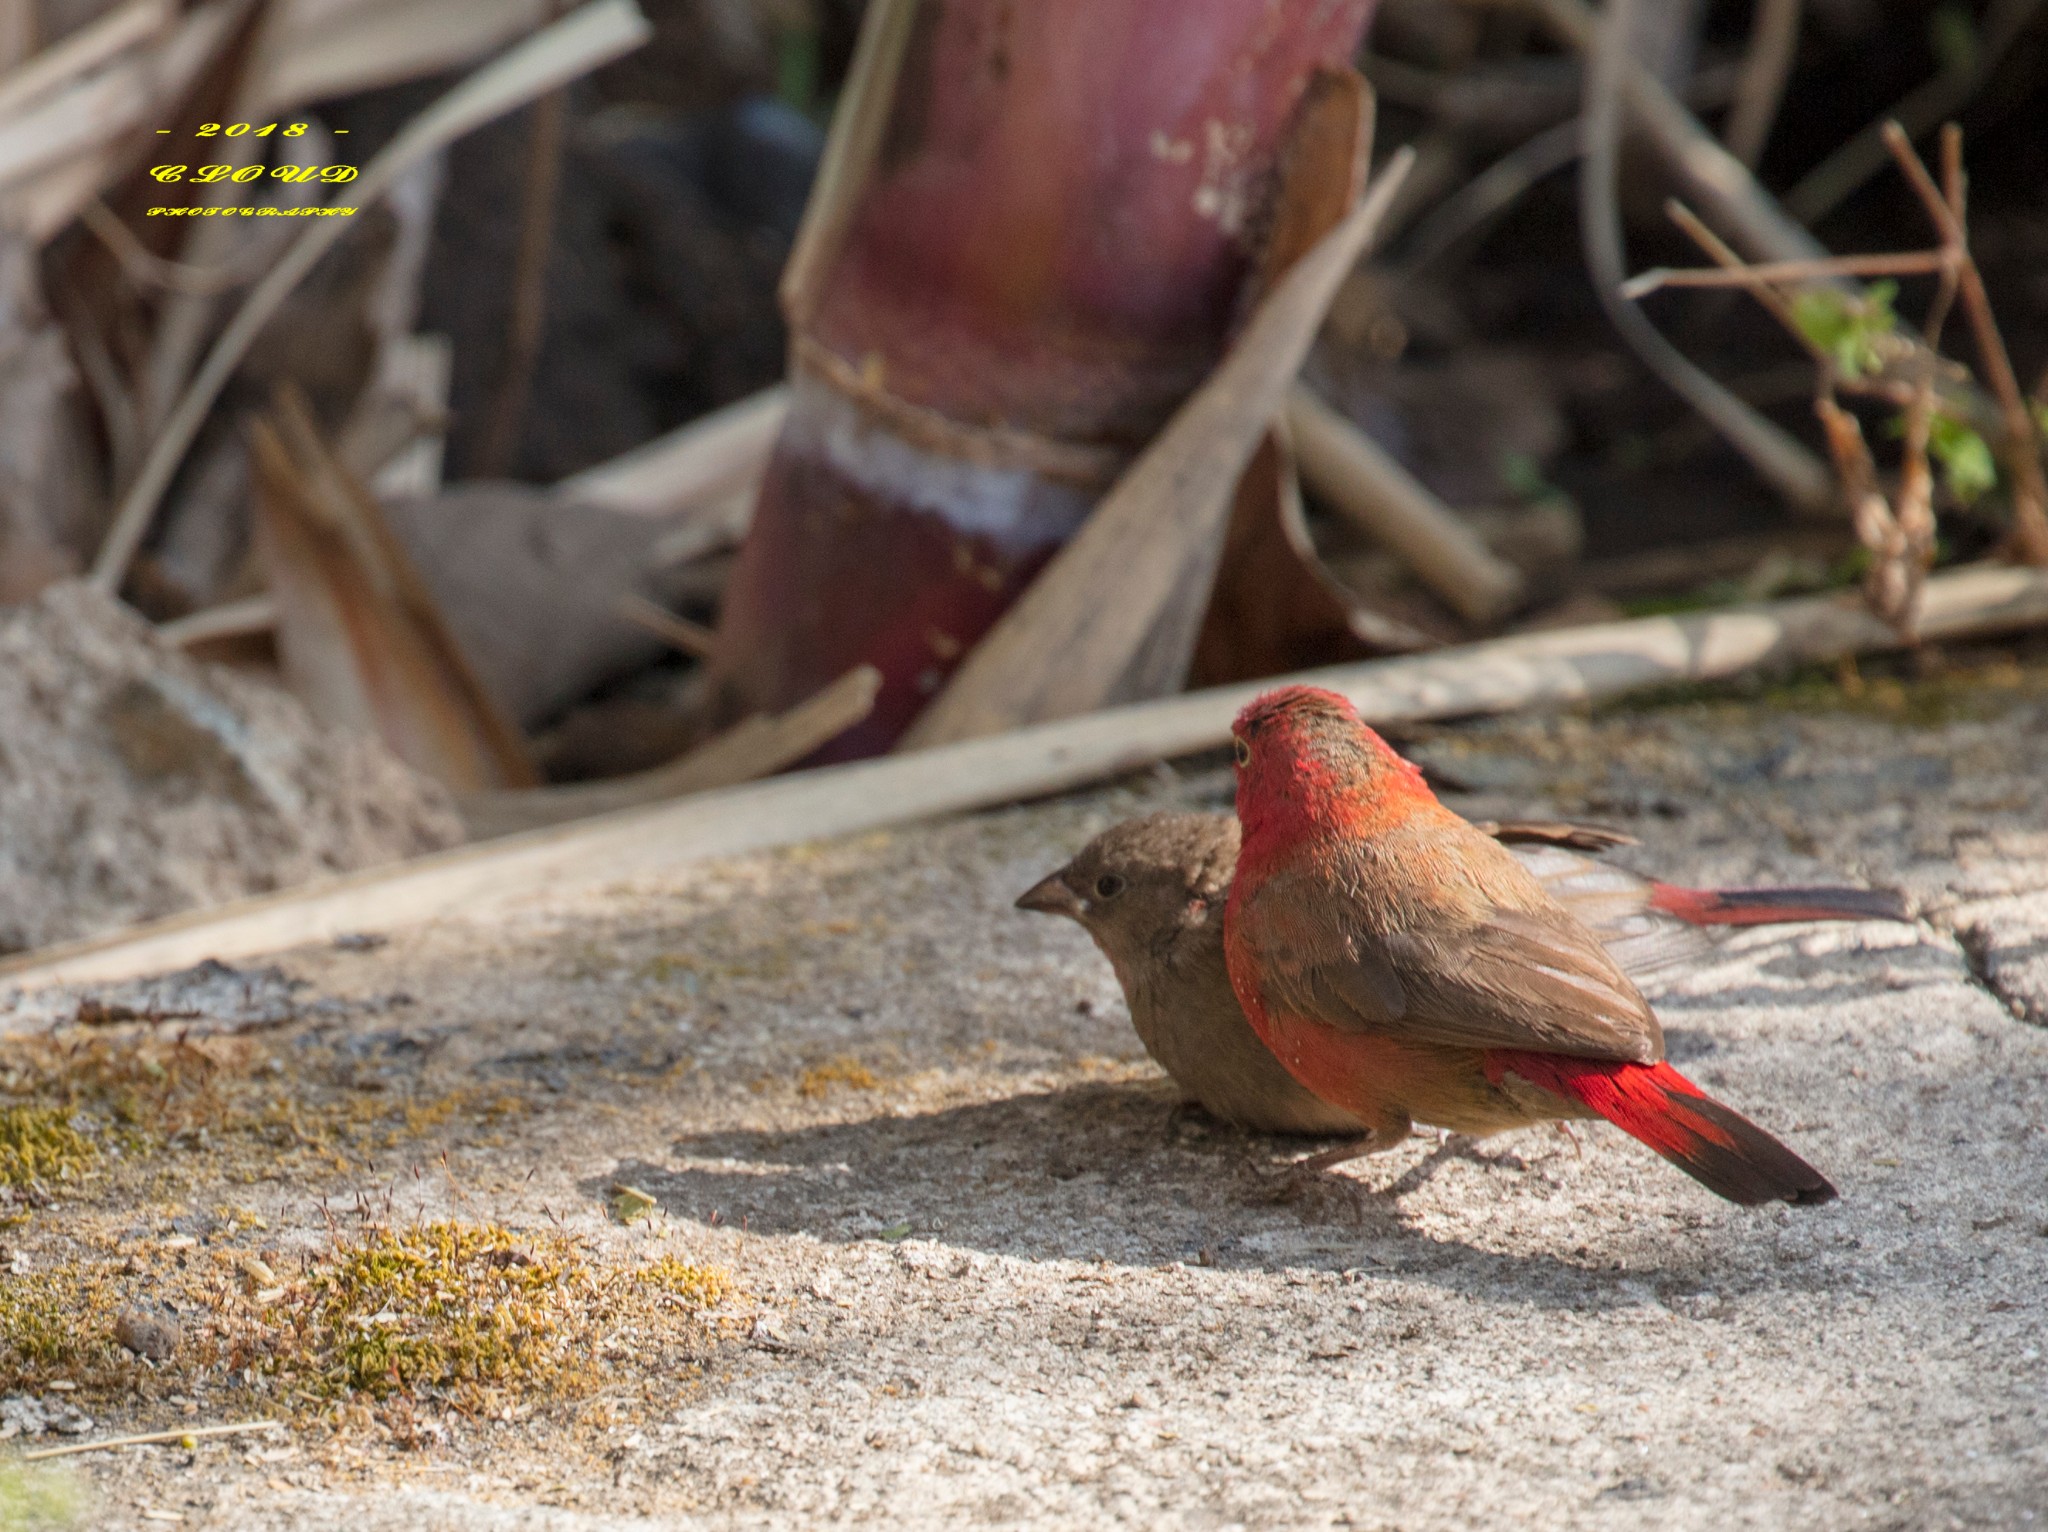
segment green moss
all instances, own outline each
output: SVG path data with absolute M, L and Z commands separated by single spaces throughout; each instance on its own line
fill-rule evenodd
M 640 1269 L 638 1276 L 640 1282 L 682 1301 L 686 1306 L 702 1309 L 716 1307 L 736 1290 L 730 1273 L 722 1268 L 691 1265 L 674 1256 L 666 1256 Z
M 324 1391 L 387 1394 L 403 1390 L 505 1384 L 547 1385 L 566 1380 L 587 1364 L 588 1346 L 575 1347 L 590 1277 L 567 1240 L 523 1239 L 503 1227 L 442 1222 L 402 1231 L 378 1231 L 344 1244 L 311 1277 L 304 1300 L 290 1317 L 308 1342 Z
M 53 1532 L 80 1524 L 86 1512 L 86 1498 L 76 1478 L 69 1472 L 52 1467 L 38 1467 L 0 1462 L 0 1527 L 10 1532 Z
M 870 1069 L 851 1057 L 842 1056 L 804 1070 L 799 1079 L 797 1087 L 799 1095 L 807 1099 L 820 1099 L 840 1087 L 861 1092 L 880 1089 L 881 1081 Z
M 0 1109 L 0 1185 L 16 1188 L 69 1179 L 91 1167 L 98 1154 L 92 1142 L 72 1125 L 70 1112 L 60 1108 L 17 1106 Z
M 109 1319 L 116 1305 L 99 1275 L 72 1264 L 44 1271 L 12 1276 L 0 1283 L 0 1364 L 0 1374 L 23 1368 L 73 1369 L 109 1361 L 113 1351 Z

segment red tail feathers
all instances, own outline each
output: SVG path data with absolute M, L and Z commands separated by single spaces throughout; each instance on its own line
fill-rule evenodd
M 1577 1102 L 1623 1129 L 1723 1198 L 1747 1206 L 1778 1200 L 1804 1205 L 1824 1203 L 1838 1196 L 1831 1182 L 1777 1139 L 1704 1093 L 1665 1062 L 1646 1064 L 1497 1050 L 1486 1055 L 1489 1078 L 1509 1072 L 1538 1087 Z
M 1697 889 L 1658 883 L 1652 885 L 1649 906 L 1690 924 L 1743 926 L 1769 923 L 1839 920 L 1905 920 L 1909 917 L 1903 897 L 1892 891 L 1835 886 L 1719 889 Z

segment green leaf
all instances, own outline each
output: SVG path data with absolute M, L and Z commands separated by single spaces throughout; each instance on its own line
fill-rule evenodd
M 1959 504 L 1968 505 L 1997 485 L 1997 472 L 1993 455 L 1981 435 L 1963 422 L 1947 414 L 1936 414 L 1931 422 L 1929 449 L 1941 467 L 1944 486 Z
M 1869 284 L 1860 295 L 1829 287 L 1808 287 L 1793 296 L 1792 317 L 1804 338 L 1826 353 L 1844 378 L 1851 381 L 1882 370 L 1884 358 L 1883 342 L 1896 332 L 1897 318 L 1892 305 L 1897 292 L 1897 282 L 1886 280 Z

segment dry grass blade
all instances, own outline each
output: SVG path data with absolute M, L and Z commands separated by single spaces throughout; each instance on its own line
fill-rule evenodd
M 780 303 L 792 333 L 808 329 L 829 264 L 836 257 L 860 194 L 880 152 L 896 94 L 896 86 L 922 0 L 872 0 L 867 7 L 853 58 L 838 100 L 826 148 L 780 283 Z
M 1472 529 L 1358 427 L 1298 384 L 1287 396 L 1286 414 L 1304 481 L 1346 519 L 1400 557 L 1423 583 L 1471 622 L 1483 626 L 1498 622 L 1519 604 L 1526 586 L 1521 573 L 1494 555 Z
M 8 212 L 38 238 L 49 232 L 22 198 L 51 177 L 80 164 L 95 170 L 94 155 L 118 145 L 152 110 L 180 94 L 229 35 L 248 0 L 223 0 L 192 11 L 157 49 L 145 51 L 128 44 L 134 56 L 120 58 L 118 50 L 95 59 L 94 67 L 65 74 L 20 95 L 24 106 L 0 125 L 0 187 L 8 188 Z M 96 179 L 86 196 L 98 191 Z
M 179 293 L 203 297 L 216 296 L 241 283 L 252 274 L 231 263 L 205 267 L 197 266 L 161 257 L 148 249 L 125 224 L 97 197 L 81 210 L 81 220 L 121 264 L 124 275 L 141 290 L 156 287 Z
M 475 128 L 640 45 L 648 35 L 647 23 L 631 0 L 595 0 L 474 73 L 404 128 L 365 168 L 348 192 L 358 209 L 376 202 L 408 168 Z M 349 227 L 349 218 L 316 218 L 244 301 L 165 420 L 122 501 L 92 569 L 93 582 L 109 592 L 117 590 L 163 496 L 212 405 L 252 343 L 287 296 Z
M 1184 694 L 934 749 L 801 773 L 419 859 L 401 867 L 351 875 L 218 910 L 182 916 L 109 937 L 0 961 L 0 983 L 28 987 L 118 979 L 190 965 L 209 956 L 228 962 L 368 928 L 387 929 L 460 911 L 471 918 L 544 890 L 556 897 L 711 860 L 1056 793 L 1151 763 L 1220 746 L 1238 709 L 1260 692 L 1292 680 L 1328 686 L 1350 696 L 1366 717 L 1386 724 L 1605 699 L 1634 689 L 1729 677 L 1761 665 L 1817 662 L 1900 647 L 1900 636 L 1854 597 L 1836 595 L 1504 637 L 1484 643 Z M 1936 575 L 1924 590 L 1920 635 L 1942 641 L 2048 624 L 2048 571 L 1981 565 Z
M 4 117 L 100 65 L 130 47 L 155 37 L 175 21 L 178 7 L 171 0 L 131 0 L 30 57 L 0 79 L 0 117 Z
M 1279 406 L 1334 293 L 1371 237 L 1413 159 L 1406 149 L 1392 159 L 1356 211 L 1290 269 L 1254 314 L 1234 348 L 1104 499 L 1079 532 L 981 642 L 903 739 L 905 748 L 919 748 L 1100 707 L 1112 698 L 1172 600 L 1212 564 L 1234 484 Z
M 680 617 L 638 593 L 628 592 L 619 596 L 614 607 L 620 618 L 644 629 L 684 653 L 700 659 L 709 659 L 716 649 L 716 634 L 712 629 Z
M 538 780 L 520 737 L 500 712 L 450 633 L 439 609 L 372 498 L 326 449 L 298 395 L 287 390 L 274 417 L 251 427 L 251 454 L 257 481 L 257 538 L 278 601 L 277 643 L 287 678 L 316 716 L 379 735 L 401 759 L 456 790 L 526 787 Z
M 21 1461 L 29 1462 L 131 1446 L 162 1444 L 263 1431 L 288 1429 L 284 1422 L 272 1420 L 257 1420 L 215 1426 L 195 1427 L 122 1436 L 94 1441 L 74 1443 L 23 1453 Z
M 800 761 L 870 714 L 880 686 L 880 672 L 860 665 L 817 694 L 778 716 L 752 716 L 666 766 L 618 779 L 517 792 L 468 795 L 460 802 L 461 813 L 473 838 L 488 838 L 558 824 L 731 786 L 773 774 Z
M 1370 168 L 1375 110 L 1372 88 L 1355 69 L 1321 66 L 1312 73 L 1288 123 L 1274 166 L 1266 234 L 1255 271 L 1239 295 L 1239 302 L 1252 313 L 1303 257 L 1340 225 L 1360 199 Z M 1272 515 L 1256 519 L 1255 526 L 1277 530 L 1288 520 L 1283 504 L 1300 520 L 1299 485 L 1288 450 L 1282 446 L 1286 426 L 1276 418 L 1241 471 L 1214 536 L 1193 548 L 1176 585 L 1156 612 L 1149 631 L 1102 700 L 1108 703 L 1185 690 L 1206 637 L 1217 654 L 1212 632 L 1220 595 L 1244 579 L 1244 571 L 1226 571 L 1223 563 L 1247 502 L 1267 501 Z M 1294 667 L 1296 659 L 1259 669 L 1230 671 L 1229 678 Z M 1291 541 L 1271 551 L 1292 562 L 1297 556 Z M 1263 473 L 1259 454 L 1269 444 L 1275 454 Z M 1238 552 L 1257 546 L 1240 542 Z
M 658 517 L 673 515 L 695 506 L 708 507 L 758 483 L 788 412 L 788 385 L 777 385 L 711 413 L 609 461 L 584 470 L 560 482 L 555 489 L 566 498 L 623 512 Z
M 275 599 L 266 593 L 214 606 L 161 625 L 157 632 L 165 642 L 178 647 L 189 647 L 225 638 L 241 637 L 272 631 L 278 622 Z
M 356 0 L 345 4 L 299 4 L 289 7 L 275 66 L 264 74 L 252 112 L 264 117 L 302 104 L 367 90 L 466 64 L 538 27 L 561 8 L 548 0 L 389 0 Z
M 389 338 L 381 350 L 375 375 L 356 403 L 338 438 L 337 453 L 349 470 L 367 481 L 381 498 L 433 495 L 440 488 L 454 350 L 445 335 L 408 335 Z
M 1769 263 L 1708 269 L 1650 268 L 1622 285 L 1620 295 L 1633 301 L 1665 288 L 1746 288 L 1761 284 L 1789 284 L 1837 278 L 1937 274 L 1953 261 L 1947 252 L 1936 250 L 1833 257 L 1818 260 Z

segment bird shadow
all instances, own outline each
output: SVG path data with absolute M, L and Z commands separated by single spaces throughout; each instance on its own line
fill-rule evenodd
M 1864 998 L 1872 994 L 1955 984 L 1965 978 L 1952 949 L 1931 943 L 1883 949 L 1875 953 L 1854 947 L 1844 948 L 1825 959 L 1808 958 L 1794 949 L 1795 934 L 1788 934 L 1783 941 L 1729 956 L 1748 958 L 1763 976 L 1796 982 L 1796 990 L 1760 983 L 1732 984 L 1701 993 L 1669 992 L 1654 994 L 1653 1003 L 1658 1012 L 1719 1011 L 1794 1003 L 1804 1007 L 1817 1007 Z
M 929 1238 L 959 1249 L 1033 1260 L 1068 1260 L 1150 1268 L 1174 1262 L 1268 1272 L 1305 1268 L 1364 1269 L 1463 1290 L 1507 1294 L 1543 1307 L 1600 1308 L 1636 1304 L 1601 1251 L 1510 1253 L 1469 1243 L 1444 1229 L 1442 1218 L 1410 1215 L 1401 1200 L 1463 1161 L 1485 1175 L 1528 1176 L 1540 1173 L 1514 1153 L 1457 1139 L 1315 1175 L 1289 1162 L 1319 1141 L 1252 1135 L 1175 1105 L 1163 1084 L 1088 1084 L 908 1115 L 885 1115 L 785 1129 L 708 1132 L 680 1139 L 668 1164 L 630 1160 L 584 1186 L 596 1198 L 620 1181 L 650 1195 L 668 1215 L 766 1234 L 807 1236 L 830 1244 Z M 1706 1242 L 1670 1252 L 1673 1273 L 1693 1273 L 1711 1256 Z

